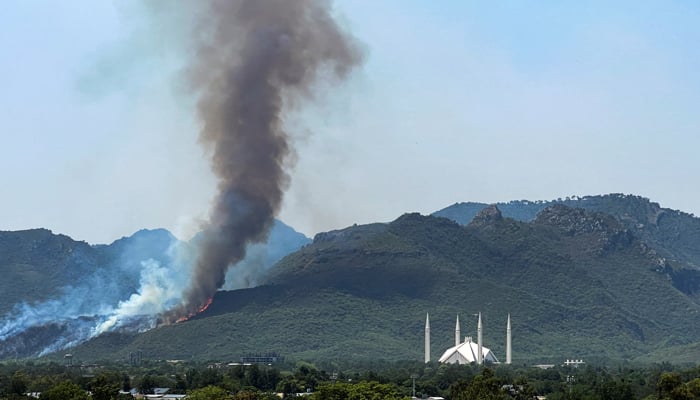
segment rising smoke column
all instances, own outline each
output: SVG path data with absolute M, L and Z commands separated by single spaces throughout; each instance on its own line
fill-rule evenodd
M 227 268 L 244 258 L 246 244 L 264 240 L 276 214 L 280 208 L 289 177 L 285 170 L 291 149 L 290 136 L 284 128 L 283 118 L 285 111 L 313 98 L 314 85 L 322 77 L 344 78 L 361 60 L 360 52 L 353 42 L 334 21 L 330 13 L 330 3 L 323 0 L 197 0 L 195 14 L 194 54 L 190 68 L 189 82 L 198 95 L 198 116 L 202 125 L 199 139 L 212 151 L 211 168 L 218 178 L 218 191 L 200 241 L 191 284 L 184 296 L 183 303 L 165 318 L 170 321 L 194 313 L 223 285 Z

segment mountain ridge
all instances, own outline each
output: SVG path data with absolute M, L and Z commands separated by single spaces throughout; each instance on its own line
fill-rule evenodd
M 236 360 L 242 353 L 275 350 L 293 358 L 334 360 L 363 359 L 421 359 L 424 315 L 430 311 L 434 355 L 454 343 L 454 318 L 458 313 L 463 321 L 463 332 L 474 332 L 474 322 L 463 316 L 481 312 L 485 322 L 484 337 L 487 345 L 499 355 L 504 354 L 506 314 L 512 315 L 515 362 L 554 361 L 572 357 L 641 360 L 651 354 L 662 354 L 665 348 L 673 349 L 677 358 L 681 348 L 696 349 L 700 339 L 693 322 L 700 311 L 700 302 L 675 286 L 670 272 L 682 261 L 662 257 L 626 221 L 611 214 L 554 204 L 540 210 L 540 216 L 527 223 L 503 216 L 496 206 L 465 226 L 445 218 L 408 213 L 387 224 L 358 225 L 315 235 L 314 241 L 281 260 L 261 286 L 243 291 L 218 292 L 210 309 L 181 324 L 161 327 L 134 338 L 133 342 L 110 354 L 118 356 L 139 349 L 154 358 L 181 357 Z M 98 339 L 72 351 L 82 357 L 93 351 L 104 355 L 109 345 Z M 620 209 L 622 198 L 613 201 Z
M 389 223 L 356 225 L 315 235 L 313 241 L 282 258 L 254 288 L 218 292 L 208 309 L 181 323 L 159 327 L 139 334 L 111 332 L 71 349 L 76 359 L 125 359 L 136 350 L 151 359 L 237 360 L 242 354 L 277 351 L 292 359 L 331 360 L 422 359 L 424 317 L 430 311 L 434 355 L 454 344 L 454 315 L 462 315 L 462 333 L 473 332 L 476 324 L 468 316 L 481 311 L 484 321 L 484 340 L 501 359 L 505 345 L 505 316 L 511 314 L 514 336 L 514 362 L 552 362 L 569 357 L 646 360 L 668 353 L 668 362 L 697 354 L 700 338 L 694 324 L 700 309 L 695 269 L 698 264 L 692 244 L 698 219 L 686 213 L 663 209 L 638 196 L 609 195 L 587 197 L 586 207 L 571 208 L 565 204 L 534 204 L 542 209 L 527 222 L 511 218 L 498 206 L 483 206 L 464 224 L 438 216 L 407 213 Z M 532 206 L 528 201 L 520 215 L 530 215 Z

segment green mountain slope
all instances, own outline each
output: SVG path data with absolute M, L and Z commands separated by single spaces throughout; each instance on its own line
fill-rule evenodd
M 73 240 L 66 235 L 57 235 L 44 228 L 21 231 L 0 231 L 0 344 L 0 359 L 6 358 L 29 357 L 81 341 L 92 335 L 93 330 L 119 303 L 128 299 L 140 289 L 143 279 L 154 271 L 144 266 L 153 260 L 166 269 L 175 264 L 173 246 L 185 246 L 165 229 L 142 230 L 107 245 L 91 245 Z M 238 271 L 248 271 L 245 275 L 240 274 L 229 283 L 232 287 L 240 287 L 255 281 L 276 261 L 309 241 L 306 237 L 276 220 L 267 243 L 249 246 L 250 256 L 237 266 Z M 127 329 L 135 329 L 134 324 L 152 319 L 137 315 L 132 321 L 126 321 Z
M 258 288 L 218 293 L 209 309 L 186 322 L 158 328 L 135 336 L 112 335 L 100 337 L 71 351 L 79 358 L 124 358 L 131 351 L 140 351 L 149 358 L 183 358 L 236 360 L 242 353 L 277 351 L 289 357 L 345 361 L 353 359 L 422 359 L 424 313 L 431 313 L 433 359 L 454 342 L 454 317 L 461 314 L 462 334 L 476 336 L 474 313 L 483 312 L 486 345 L 504 359 L 506 314 L 512 314 L 514 362 L 571 358 L 633 359 L 668 348 L 692 347 L 700 338 L 695 326 L 700 306 L 693 296 L 675 287 L 669 263 L 647 244 L 625 222 L 610 215 L 557 205 L 542 210 L 531 223 L 503 218 L 496 207 L 484 209 L 466 227 L 444 218 L 406 214 L 392 223 L 356 226 L 317 235 L 313 242 L 280 261 L 264 283 Z
M 94 269 L 98 262 L 99 257 L 87 243 L 75 241 L 64 235 L 55 235 L 45 229 L 34 229 L 23 231 L 0 231 L 0 272 L 4 278 L 0 280 L 0 315 L 9 312 L 15 304 L 20 302 L 39 301 L 55 297 L 60 293 L 61 288 L 70 284 Z
M 700 219 L 690 214 L 662 207 L 658 204 L 640 196 L 617 194 L 577 197 L 547 201 L 531 201 L 523 200 L 496 204 L 504 216 L 523 221 L 532 221 L 539 212 L 552 205 L 561 204 L 574 208 L 581 208 L 589 211 L 606 213 L 613 216 L 654 252 L 658 255 L 660 264 L 665 268 L 675 287 L 700 302 Z M 433 215 L 445 217 L 464 225 L 470 223 L 476 214 L 488 205 L 480 203 L 457 203 L 434 213 Z

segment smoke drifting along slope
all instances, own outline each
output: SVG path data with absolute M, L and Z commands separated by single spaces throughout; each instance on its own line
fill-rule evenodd
M 322 75 L 343 79 L 361 58 L 359 50 L 331 17 L 329 2 L 321 0 L 212 0 L 195 2 L 194 56 L 190 68 L 189 82 L 198 95 L 198 113 L 202 126 L 200 140 L 212 149 L 211 167 L 218 178 L 218 193 L 214 201 L 195 262 L 192 281 L 185 294 L 183 303 L 166 316 L 166 320 L 172 321 L 197 311 L 223 285 L 227 268 L 245 257 L 245 244 L 264 240 L 278 210 L 289 178 L 285 170 L 291 149 L 290 138 L 283 125 L 284 112 L 313 97 L 314 85 Z
M 26 231 L 0 232 L 0 267 L 7 278 L 3 285 L 3 290 L 8 290 L 8 284 L 23 282 L 24 294 L 15 292 L 3 297 L 3 309 L 11 307 L 7 313 L 0 313 L 0 359 L 39 356 L 76 345 L 108 331 L 141 332 L 155 327 L 158 316 L 181 302 L 182 288 L 190 279 L 189 244 L 179 241 L 166 230 L 142 230 L 129 237 L 120 239 L 109 245 L 92 246 L 40 229 Z M 26 281 L 20 277 L 29 272 L 33 277 Z

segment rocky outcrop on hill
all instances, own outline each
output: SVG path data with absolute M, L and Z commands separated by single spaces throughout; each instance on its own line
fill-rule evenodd
M 492 204 L 484 208 L 479 212 L 475 216 L 468 226 L 476 228 L 482 228 L 503 220 L 503 216 L 499 208 L 494 204 Z
M 554 227 L 563 231 L 568 235 L 572 236 L 579 235 L 593 235 L 597 238 L 594 250 L 601 254 L 616 248 L 627 247 L 633 242 L 634 238 L 633 233 L 616 220 L 613 216 L 606 214 L 594 212 L 589 212 L 580 208 L 571 208 L 561 204 L 555 204 L 542 210 L 533 222 L 535 224 Z
M 610 215 L 598 213 L 590 213 L 583 209 L 579 208 L 573 208 L 560 204 L 556 204 L 548 207 L 539 213 L 533 222 L 536 224 L 554 226 L 564 231 L 570 235 L 585 234 L 585 233 L 617 231 L 623 230 L 622 226 Z

